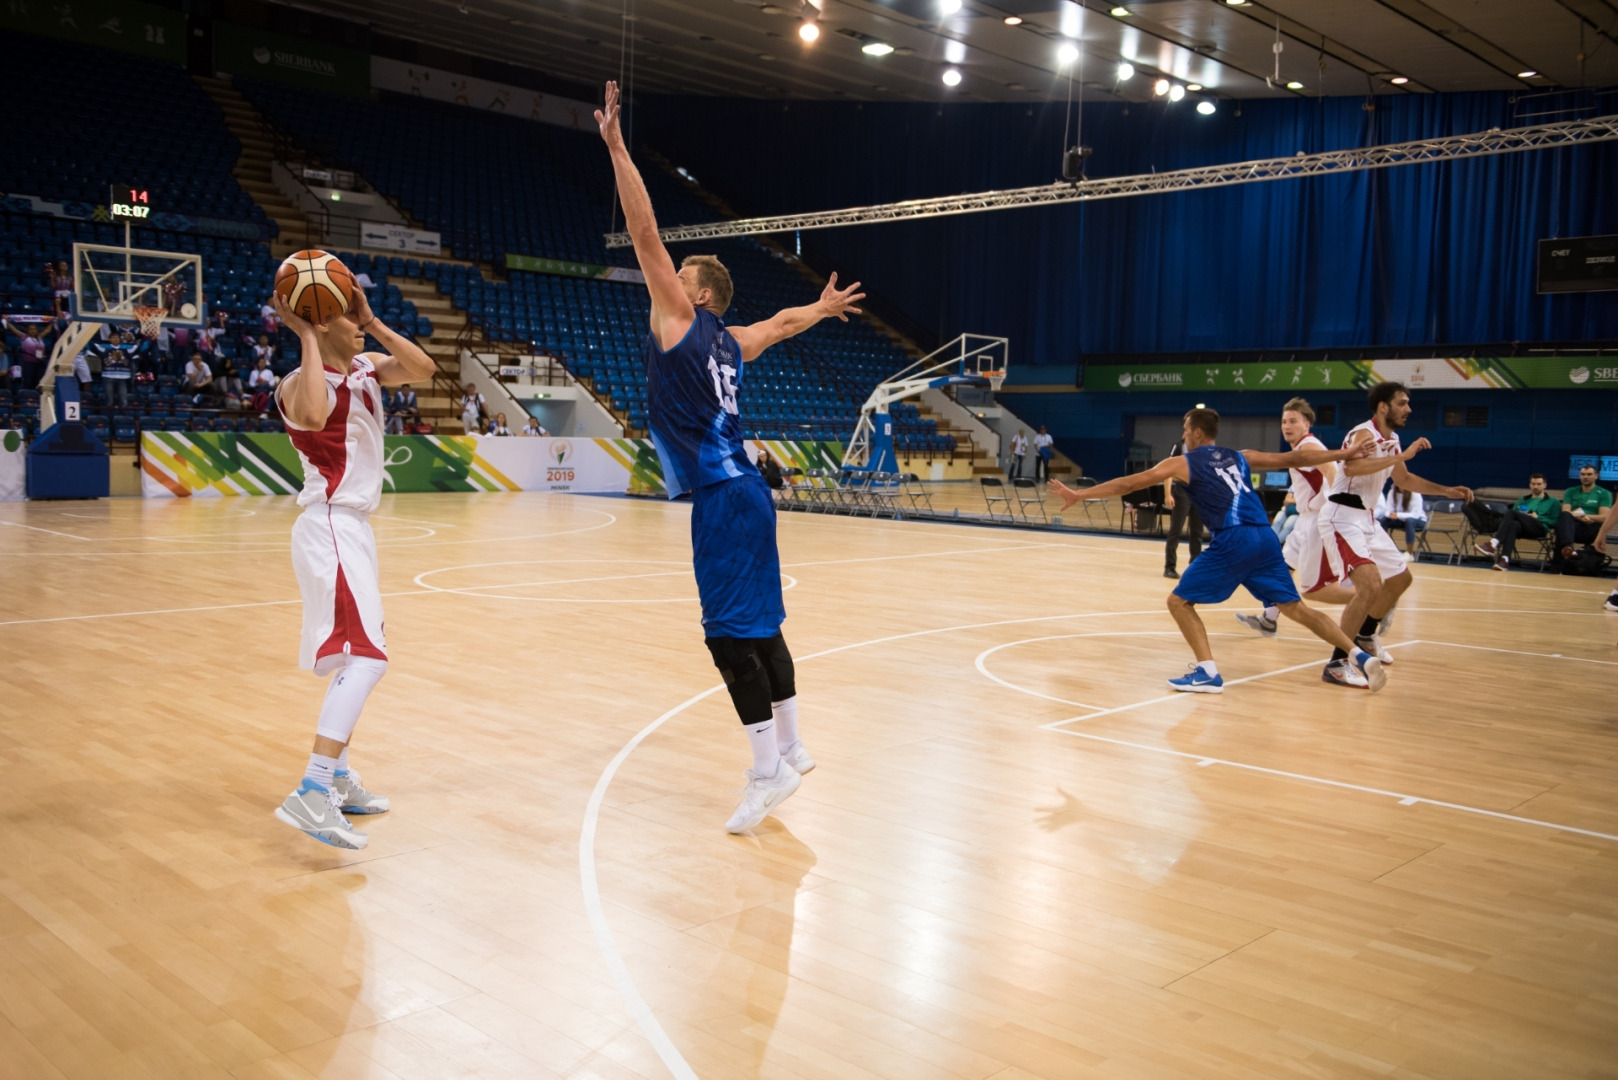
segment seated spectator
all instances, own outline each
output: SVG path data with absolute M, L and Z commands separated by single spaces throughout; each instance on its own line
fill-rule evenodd
M 1415 558 L 1416 535 L 1426 528 L 1427 519 L 1422 495 L 1393 487 L 1384 493 L 1379 500 L 1376 515 L 1382 527 L 1392 535 L 1402 528 L 1406 539 L 1404 555 L 1407 563 Z
M 507 424 L 506 415 L 502 412 L 498 413 L 493 423 L 488 426 L 487 434 L 491 436 L 511 436 L 512 434 Z
M 1613 504 L 1613 496 L 1607 489 L 1597 484 L 1597 471 L 1594 466 L 1586 465 L 1580 469 L 1578 486 L 1567 488 L 1563 495 L 1561 512 L 1555 523 L 1556 547 L 1555 562 L 1560 569 L 1573 559 L 1576 545 L 1594 543 L 1599 523 L 1606 512 Z
M 1272 528 L 1280 542 L 1284 544 L 1296 526 L 1298 519 L 1298 513 L 1295 497 L 1289 490 L 1284 499 L 1282 507 L 1277 512 L 1272 520 Z
M 260 314 L 262 331 L 261 342 L 266 337 L 272 337 L 279 333 L 280 325 L 279 319 L 273 306 L 268 301 L 261 307 Z
M 784 481 L 780 467 L 767 450 L 761 450 L 756 461 L 757 468 L 771 489 L 779 490 L 784 487 Z
M 261 334 L 252 349 L 252 358 L 256 366 L 258 361 L 262 360 L 273 367 L 275 356 L 275 346 L 271 343 L 270 336 Z
M 254 369 L 248 375 L 248 386 L 250 390 L 256 390 L 262 388 L 272 391 L 278 383 L 280 378 L 270 366 L 268 358 L 259 358 Z
M 485 417 L 479 417 L 476 428 L 468 433 L 471 434 L 476 434 L 480 436 L 486 436 L 489 432 L 489 420 Z
M 183 370 L 183 388 L 186 393 L 196 397 L 210 391 L 213 379 L 213 374 L 208 364 L 200 354 L 193 354 Z
M 230 357 L 220 356 L 216 362 L 213 384 L 214 391 L 222 397 L 235 397 L 239 399 L 244 396 L 244 386 L 235 362 Z
M 385 432 L 391 434 L 404 434 L 409 426 L 420 416 L 417 395 L 409 385 L 405 384 L 399 387 L 390 398 L 386 398 L 386 415 Z
M 480 418 L 486 416 L 483 396 L 477 392 L 474 383 L 466 382 L 460 402 L 461 417 L 464 430 L 469 434 L 478 430 Z
M 540 437 L 549 436 L 548 431 L 541 425 L 536 417 L 530 415 L 520 433 L 521 436 Z
M 1560 501 L 1548 494 L 1544 474 L 1536 473 L 1530 477 L 1530 491 L 1501 516 L 1477 500 L 1466 505 L 1462 512 L 1480 533 L 1494 533 L 1490 541 L 1478 543 L 1475 548 L 1479 553 L 1494 558 L 1494 570 L 1505 571 L 1514 555 L 1517 537 L 1533 540 L 1544 539 L 1555 526 L 1561 507 Z

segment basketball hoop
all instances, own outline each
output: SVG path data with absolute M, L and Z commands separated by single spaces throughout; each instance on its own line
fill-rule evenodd
M 159 335 L 163 321 L 169 314 L 169 308 L 158 306 L 135 306 L 132 310 L 138 321 L 141 334 L 150 340 L 155 340 Z
M 979 372 L 980 376 L 986 378 L 989 382 L 991 391 L 999 391 L 1004 382 L 1007 374 L 1003 368 L 999 370 L 987 370 Z

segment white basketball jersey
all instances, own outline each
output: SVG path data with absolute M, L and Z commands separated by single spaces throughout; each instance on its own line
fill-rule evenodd
M 1299 515 L 1316 514 L 1325 502 L 1327 494 L 1324 475 L 1319 468 L 1290 468 L 1291 489 Z M 1295 450 L 1308 449 L 1326 450 L 1325 444 L 1309 433 L 1296 445 Z
M 1371 473 L 1355 476 L 1349 475 L 1344 463 L 1339 466 L 1337 478 L 1331 487 L 1331 495 L 1357 495 L 1364 507 L 1363 513 L 1368 516 L 1373 515 L 1383 488 L 1393 468 L 1393 463 L 1390 459 L 1386 467 Z M 1398 435 L 1392 432 L 1384 439 L 1372 421 L 1367 421 L 1350 430 L 1342 445 L 1346 449 L 1361 431 L 1369 431 L 1375 443 L 1372 458 L 1392 459 L 1401 453 L 1401 445 Z M 1341 507 L 1344 512 L 1360 513 L 1350 507 Z M 1327 508 L 1341 505 L 1328 502 Z
M 355 357 L 348 375 L 326 367 L 324 371 L 332 407 L 324 427 L 317 431 L 300 428 L 282 415 L 294 447 L 298 452 L 306 478 L 298 499 L 299 505 L 326 504 L 350 508 L 368 513 L 378 507 L 383 479 L 383 421 L 382 392 L 372 362 L 364 354 Z

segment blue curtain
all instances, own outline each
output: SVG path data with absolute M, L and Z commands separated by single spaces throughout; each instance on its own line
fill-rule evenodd
M 1542 296 L 1535 294 L 1535 242 L 1541 238 L 1618 232 L 1618 144 L 1608 143 L 1308 179 L 805 233 L 805 251 L 849 280 L 858 278 L 940 341 L 964 331 L 1008 335 L 1018 364 L 1064 363 L 1104 354 L 1618 339 L 1618 293 Z M 1064 106 L 780 103 L 666 97 L 637 104 L 637 136 L 755 214 L 805 211 L 1050 182 L 1058 176 Z M 1516 106 L 1505 93 L 1379 96 L 1368 110 L 1364 99 L 1260 101 L 1223 102 L 1213 118 L 1197 115 L 1189 102 L 1089 106 L 1083 120 L 1091 177 L 1140 173 L 1511 127 Z

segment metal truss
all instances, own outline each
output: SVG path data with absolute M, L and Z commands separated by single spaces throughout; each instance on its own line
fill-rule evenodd
M 915 200 L 830 211 L 753 218 L 667 228 L 659 233 L 665 243 L 942 217 L 1021 207 L 1070 203 L 1341 173 L 1618 140 L 1618 114 L 1588 119 L 1367 147 L 1138 175 Z M 632 243 L 627 233 L 606 234 L 607 248 L 625 247 Z

